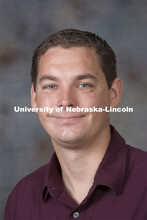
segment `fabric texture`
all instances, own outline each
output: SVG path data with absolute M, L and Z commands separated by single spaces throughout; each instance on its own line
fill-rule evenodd
M 110 142 L 104 157 L 96 173 L 93 184 L 84 200 L 78 206 L 66 192 L 62 183 L 61 170 L 56 154 L 54 153 L 49 164 L 45 165 L 21 180 L 16 186 L 8 198 L 5 210 L 4 220 L 71 220 L 75 219 L 82 220 L 126 220 L 142 220 L 147 219 L 147 193 L 146 189 L 147 179 L 147 153 L 127 145 L 124 140 L 115 129 L 115 128 L 111 126 L 111 133 L 112 133 Z

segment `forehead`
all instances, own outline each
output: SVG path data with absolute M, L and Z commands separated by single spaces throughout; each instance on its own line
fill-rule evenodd
M 61 80 L 73 80 L 78 77 L 81 76 L 89 74 L 100 80 L 105 81 L 105 74 L 104 74 L 100 65 L 100 60 L 97 54 L 94 49 L 83 47 L 74 47 L 66 49 L 62 47 L 54 47 L 49 49 L 48 49 L 46 53 L 41 57 L 39 64 L 37 78 L 37 82 L 39 82 L 41 78 L 43 78 L 46 76 L 54 76 Z
M 83 47 L 74 47 L 66 49 L 61 47 L 55 47 L 48 49 L 46 53 L 40 57 L 39 67 L 41 68 L 47 65 L 66 64 L 71 64 L 76 63 L 78 64 L 83 63 L 97 65 L 99 64 L 98 60 L 98 56 L 95 51 L 94 49 Z

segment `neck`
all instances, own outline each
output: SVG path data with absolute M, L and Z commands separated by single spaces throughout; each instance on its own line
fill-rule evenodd
M 61 167 L 62 173 L 62 177 L 65 188 L 69 195 L 74 199 L 77 204 L 80 204 L 82 201 L 86 196 L 94 181 L 94 178 L 97 170 L 103 158 L 108 146 L 110 139 L 110 127 L 99 137 L 100 138 L 88 146 L 84 145 L 84 146 L 73 149 L 61 146 L 56 145 L 58 144 L 53 143 L 54 147 L 56 153 Z

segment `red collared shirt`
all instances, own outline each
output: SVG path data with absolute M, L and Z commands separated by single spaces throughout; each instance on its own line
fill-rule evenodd
M 147 219 L 147 190 L 146 186 L 147 182 L 147 153 L 127 145 L 124 140 L 112 126 L 112 136 L 107 151 L 96 173 L 94 182 L 85 199 L 78 206 L 66 192 L 62 183 L 61 170 L 56 155 L 54 154 L 49 164 L 46 165 L 21 180 L 16 186 L 10 195 L 7 202 L 5 210 L 4 220 L 75 220 L 73 219 L 82 220 L 136 220 L 140 220 Z

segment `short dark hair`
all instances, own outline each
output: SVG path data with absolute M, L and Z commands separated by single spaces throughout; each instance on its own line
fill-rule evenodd
M 74 29 L 65 29 L 51 35 L 44 40 L 36 49 L 33 56 L 32 61 L 31 75 L 33 86 L 34 84 L 34 90 L 36 90 L 36 86 L 38 71 L 39 62 L 42 55 L 44 55 L 49 48 L 57 47 L 60 46 L 64 48 L 81 47 L 85 47 L 90 48 L 95 50 L 100 60 L 100 64 L 103 71 L 109 88 L 110 88 L 113 81 L 116 77 L 117 76 L 116 69 L 116 57 L 114 52 L 105 40 L 104 40 L 97 35 L 93 33 L 87 31 L 83 31 Z

